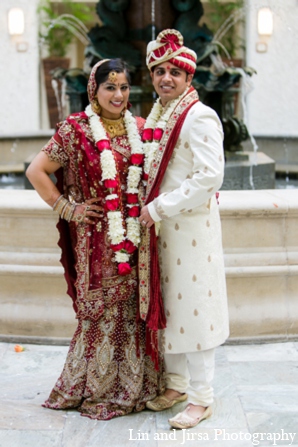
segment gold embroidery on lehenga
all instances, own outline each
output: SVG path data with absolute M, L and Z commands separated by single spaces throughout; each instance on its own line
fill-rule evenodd
M 108 337 L 106 336 L 103 341 L 101 345 L 97 347 L 96 352 L 96 361 L 98 372 L 99 374 L 104 375 L 106 374 L 109 366 L 113 358 L 114 352 L 114 348 L 110 346 Z
M 98 374 L 102 376 L 106 374 L 110 364 L 112 362 L 114 355 L 114 347 L 110 343 L 109 338 L 110 334 L 115 330 L 115 324 L 112 320 L 108 323 L 102 320 L 99 325 L 102 332 L 104 334 L 104 338 L 102 342 L 96 349 L 96 360 L 97 370 Z
M 96 248 L 88 235 L 91 229 L 84 224 L 70 226 L 76 233 L 74 240 L 75 258 L 77 275 L 75 284 L 77 295 L 75 304 L 78 308 L 78 327 L 71 342 L 64 369 L 45 405 L 46 407 L 58 409 L 77 408 L 84 415 L 96 419 L 108 419 L 135 411 L 143 411 L 146 401 L 151 399 L 164 390 L 160 372 L 155 371 L 154 365 L 149 357 L 145 355 L 145 325 L 136 319 L 136 308 L 137 274 L 135 266 L 131 274 L 124 277 L 114 276 L 116 271 L 113 264 L 110 276 L 105 274 L 106 270 L 102 266 L 103 278 L 91 282 L 97 290 L 89 290 L 90 251 Z M 67 155 L 71 155 L 64 170 L 64 179 L 67 185 L 75 184 L 80 185 L 80 179 L 77 174 L 78 170 L 77 153 L 73 149 L 84 151 L 83 145 L 71 148 L 72 140 L 65 134 L 66 143 L 64 147 Z M 118 153 L 129 159 L 130 153 L 126 136 L 113 138 L 113 146 L 125 145 Z M 97 272 L 96 265 L 105 262 L 112 264 L 110 257 L 99 256 L 92 265 L 92 273 Z M 94 150 L 91 146 L 94 142 L 90 134 L 87 148 Z M 122 184 L 126 175 L 125 168 L 120 174 Z M 74 181 L 69 182 L 70 173 L 73 169 Z M 95 181 L 88 187 L 101 188 L 101 185 L 95 186 Z M 103 235 L 103 251 L 105 251 L 106 243 Z M 84 131 L 88 132 L 88 125 L 84 125 Z M 103 232 L 106 225 L 103 220 Z M 100 241 L 101 236 L 95 233 Z M 79 122 L 83 129 L 83 123 Z
M 143 409 L 145 401 L 150 400 L 163 391 L 163 380 L 161 380 L 161 372 L 156 371 L 150 358 L 145 355 L 145 336 L 144 327 L 139 326 L 139 358 L 137 352 L 135 338 L 136 305 L 135 298 L 125 301 L 120 301 L 105 311 L 100 321 L 79 321 L 78 329 L 75 334 L 67 357 L 66 366 L 49 399 L 46 406 L 57 409 L 70 408 L 80 406 L 79 410 L 84 414 L 97 419 L 109 419 L 111 414 L 119 416 L 129 413 L 134 410 L 139 411 Z M 84 358 L 88 364 L 81 370 L 85 373 L 75 380 L 69 367 L 75 356 L 81 356 L 83 352 L 82 345 L 86 345 Z
M 112 343 L 112 335 L 115 329 L 115 322 L 103 319 L 98 322 L 92 323 L 97 326 L 97 333 L 104 336 L 99 338 L 99 342 L 97 346 L 95 346 L 95 356 L 90 360 L 89 379 L 88 385 L 92 390 L 93 394 L 98 398 L 113 389 L 113 384 L 117 376 L 117 363 L 114 359 L 114 352 L 116 348 Z
M 129 298 L 134 295 L 137 286 L 136 273 L 136 265 L 132 270 L 131 274 L 126 276 L 118 276 L 106 278 L 102 278 L 100 287 L 96 289 L 87 291 L 83 288 L 78 290 L 78 294 L 81 298 L 77 300 L 78 311 L 77 314 L 80 318 L 89 318 L 95 321 L 95 320 L 99 319 L 103 312 L 105 306 L 112 306 L 117 301 L 130 299 Z M 78 270 L 82 272 L 82 275 L 86 274 L 85 269 L 85 263 L 78 261 Z M 81 282 L 82 281 L 77 280 L 77 289 Z
M 55 391 L 62 395 L 65 399 L 76 402 L 76 401 L 80 400 L 80 385 L 84 380 L 86 374 L 87 366 L 87 362 L 85 357 L 84 357 L 86 345 L 85 344 L 85 333 L 84 329 L 83 329 L 74 347 L 73 351 L 68 354 L 61 378 L 57 382 L 54 388 Z M 73 389 L 73 393 L 66 392 L 71 389 Z M 86 331 L 88 325 L 85 325 Z M 63 387 L 61 390 L 62 385 L 63 383 Z M 79 390 L 76 392 L 77 388 Z
M 118 371 L 117 370 L 117 362 L 113 361 L 109 363 L 106 374 L 102 375 L 99 370 L 97 361 L 94 357 L 90 362 L 88 382 L 88 386 L 92 392 L 93 396 L 92 397 L 93 400 L 104 401 L 110 397 L 107 393 L 111 393 L 115 392 L 114 386 Z M 107 395 L 106 399 L 102 399 L 103 395 Z
M 137 358 L 136 349 L 136 345 L 133 337 L 132 336 L 129 347 L 125 349 L 127 359 L 131 369 L 134 374 L 139 374 L 140 372 L 140 367 L 142 359 L 142 356 L 138 357 Z
M 119 378 L 122 386 L 125 390 L 130 396 L 131 400 L 137 397 L 139 392 L 140 384 L 140 379 L 138 375 L 133 376 L 131 372 L 131 370 L 130 366 L 126 362 L 122 362 L 119 366 Z M 125 404 L 125 396 L 123 393 L 122 398 L 122 403 Z

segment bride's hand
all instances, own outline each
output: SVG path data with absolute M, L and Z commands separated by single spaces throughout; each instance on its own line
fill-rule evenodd
M 77 222 L 83 222 L 87 224 L 93 224 L 97 223 L 97 219 L 103 217 L 103 207 L 95 204 L 95 203 L 100 201 L 102 199 L 98 198 L 87 199 L 84 203 L 80 204 L 77 204 L 71 220 Z

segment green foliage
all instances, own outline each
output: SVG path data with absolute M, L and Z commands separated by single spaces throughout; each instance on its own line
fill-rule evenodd
M 241 10 L 244 6 L 244 0 L 236 0 L 228 2 L 224 2 L 220 0 L 208 0 L 209 6 L 208 13 L 209 27 L 215 36 L 222 25 L 226 22 L 226 32 L 223 36 L 219 35 L 219 41 L 227 50 L 231 57 L 235 57 L 237 50 L 241 48 L 244 49 L 244 40 L 239 34 L 239 24 L 244 22 Z M 233 18 L 235 18 L 234 23 L 233 22 Z
M 49 56 L 61 57 L 65 57 L 69 46 L 74 37 L 74 33 L 70 28 L 67 19 L 61 18 L 61 23 L 56 23 L 55 21 L 60 18 L 62 14 L 67 14 L 79 20 L 84 24 L 92 21 L 92 13 L 90 8 L 84 3 L 73 2 L 72 0 L 62 0 L 58 3 L 50 0 L 41 0 L 38 7 L 37 12 L 39 13 L 40 21 L 40 31 L 39 35 L 42 43 L 47 47 Z

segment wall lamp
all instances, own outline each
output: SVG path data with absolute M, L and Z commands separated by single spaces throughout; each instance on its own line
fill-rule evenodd
M 25 25 L 24 13 L 22 9 L 20 8 L 11 8 L 8 13 L 8 30 L 10 35 L 13 36 L 17 35 L 21 35 L 24 33 Z
M 258 34 L 262 36 L 268 36 L 272 35 L 273 31 L 273 16 L 272 12 L 270 8 L 265 7 L 260 9 L 259 8 L 257 22 L 258 30 Z

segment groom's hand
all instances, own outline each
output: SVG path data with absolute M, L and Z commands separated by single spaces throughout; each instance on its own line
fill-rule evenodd
M 142 226 L 147 226 L 145 227 L 149 228 L 155 223 L 153 219 L 151 217 L 149 213 L 148 208 L 149 207 L 145 206 L 141 209 L 140 217 L 139 215 L 139 220 Z

